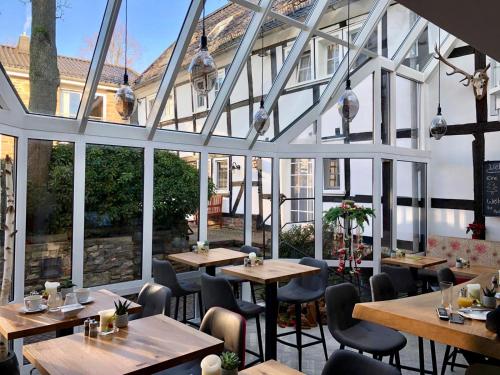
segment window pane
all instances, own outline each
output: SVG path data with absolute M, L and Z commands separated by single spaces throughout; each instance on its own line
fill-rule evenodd
M 398 147 L 417 148 L 419 147 L 418 121 L 419 103 L 418 97 L 419 89 L 419 84 L 412 80 L 397 75 L 396 80 L 396 144 Z
M 84 273 L 83 278 L 85 286 L 92 286 L 109 284 L 140 279 L 142 268 L 143 176 L 143 149 L 117 146 L 88 145 L 86 155 L 85 186 L 86 184 L 85 205 Z
M 43 290 L 45 281 L 59 281 L 63 279 L 71 279 L 72 263 L 73 196 L 74 156 L 74 143 L 29 139 L 28 144 L 27 199 L 26 226 L 25 278 L 25 294 L 29 294 L 32 290 Z
M 266 257 L 272 257 L 272 227 L 272 166 L 273 160 L 269 158 L 254 157 L 252 161 L 252 245 L 258 247 L 262 250 Z

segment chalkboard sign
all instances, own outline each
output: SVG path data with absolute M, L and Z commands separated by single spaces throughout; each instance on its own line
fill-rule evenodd
M 500 216 L 500 161 L 486 161 L 484 164 L 484 216 Z

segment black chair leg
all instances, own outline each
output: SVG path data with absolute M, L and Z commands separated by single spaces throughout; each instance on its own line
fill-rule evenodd
M 447 345 L 445 350 L 445 354 L 444 355 L 442 364 L 441 375 L 444 375 L 446 371 L 447 363 L 448 365 L 448 360 L 450 355 L 450 351 L 451 349 L 450 345 Z
M 176 297 L 175 312 L 174 317 L 176 321 L 178 319 L 179 305 L 179 297 Z
M 401 371 L 401 366 L 399 352 L 396 352 L 394 355 L 395 360 L 396 364 L 396 368 L 400 371 Z
M 394 361 L 394 354 L 391 354 L 389 360 L 389 364 L 392 365 L 393 365 Z
M 299 303 L 295 305 L 295 322 L 296 328 L 295 326 L 296 336 L 296 342 L 298 351 L 298 355 L 299 371 L 302 371 L 302 327 L 301 329 L 302 323 L 301 318 L 302 314 L 301 309 L 301 304 Z
M 328 360 L 328 356 L 326 344 L 323 327 L 321 319 L 321 315 L 318 301 L 315 301 L 315 305 L 317 314 L 317 322 L 319 326 L 322 343 L 325 357 L 325 360 Z
M 456 348 L 454 348 L 452 355 L 451 366 L 451 370 L 453 373 L 456 361 L 457 353 L 458 353 L 458 349 Z
M 181 322 L 186 323 L 187 321 L 187 310 L 186 312 L 187 306 L 187 296 L 183 296 L 183 321 Z
M 258 314 L 256 317 L 256 323 L 257 335 L 259 351 L 259 358 L 261 362 L 264 362 L 264 357 L 262 340 L 261 327 L 260 322 L 260 318 Z
M 254 284 L 251 282 L 249 282 L 250 284 L 252 299 L 252 300 L 254 304 L 258 303 L 256 301 L 256 297 L 255 293 Z
M 431 356 L 433 372 L 433 374 L 437 375 L 438 371 L 437 368 L 436 353 L 435 348 L 435 344 L 433 340 L 430 340 Z
M 203 313 L 202 299 L 202 295 L 201 292 L 198 292 L 198 302 L 200 318 L 200 326 L 203 319 L 204 314 Z

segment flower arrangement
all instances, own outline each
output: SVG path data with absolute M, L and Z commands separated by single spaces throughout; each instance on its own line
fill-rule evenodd
M 374 209 L 356 205 L 354 201 L 350 200 L 344 200 L 340 206 L 331 208 L 325 212 L 323 217 L 325 224 L 332 226 L 335 234 L 334 236 L 333 255 L 338 255 L 339 261 L 339 265 L 337 271 L 341 273 L 349 272 L 358 274 L 360 272 L 359 265 L 361 261 L 365 247 L 361 240 L 361 235 L 365 224 L 369 223 L 370 218 L 375 216 Z M 353 234 L 353 230 L 357 230 L 356 242 Z
M 478 223 L 471 223 L 467 226 L 466 231 L 466 233 L 472 232 L 472 239 L 483 239 L 484 237 L 485 229 L 486 229 L 484 224 Z

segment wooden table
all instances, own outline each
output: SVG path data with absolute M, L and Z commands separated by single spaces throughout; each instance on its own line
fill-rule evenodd
M 277 288 L 278 282 L 284 282 L 291 279 L 320 273 L 321 269 L 281 260 L 265 260 L 263 265 L 249 267 L 241 266 L 223 267 L 221 272 L 240 277 L 243 279 L 266 285 L 265 287 L 266 313 L 265 311 L 266 321 L 265 344 L 265 359 L 268 360 L 276 359 L 277 345 L 277 317 L 278 311 Z
M 355 304 L 353 316 L 358 319 L 374 322 L 394 329 L 412 334 L 416 336 L 485 355 L 500 359 L 500 337 L 486 329 L 484 321 L 466 319 L 463 325 L 450 323 L 439 319 L 435 310 L 441 303 L 440 291 L 396 300 Z M 468 282 L 484 285 L 489 284 L 493 274 L 483 274 Z M 455 299 L 464 283 L 454 287 L 453 291 Z
M 470 267 L 464 268 L 460 268 L 452 267 L 450 268 L 456 276 L 460 277 L 469 278 L 473 278 L 486 273 L 493 273 L 497 272 L 497 269 L 493 267 L 484 266 L 480 265 L 470 265 Z
M 447 262 L 447 260 L 443 258 L 427 256 L 415 255 L 407 255 L 403 257 L 392 257 L 382 258 L 381 263 L 391 265 L 404 266 L 412 268 L 420 269 L 442 264 Z
M 82 325 L 85 319 L 90 318 L 98 318 L 98 311 L 114 308 L 114 301 L 120 300 L 125 301 L 127 300 L 109 291 L 103 289 L 98 291 L 91 291 L 90 296 L 96 300 L 86 305 L 84 309 L 75 317 L 64 319 L 61 312 L 46 312 L 25 314 L 20 311 L 24 303 L 10 304 L 0 307 L 0 332 L 5 338 L 9 340 L 70 328 L 77 326 Z M 141 311 L 142 307 L 138 304 L 132 303 L 129 308 L 129 313 L 136 313 Z
M 274 360 L 270 360 L 252 367 L 246 369 L 239 372 L 240 375 L 305 375 L 305 374 L 280 363 Z
M 219 353 L 223 350 L 224 342 L 163 315 L 156 315 L 130 322 L 128 327 L 108 336 L 99 336 L 95 338 L 86 337 L 81 333 L 27 345 L 23 346 L 23 354 L 42 374 L 63 375 L 81 375 L 85 374 L 102 375 L 129 374 L 149 374 L 167 369 L 195 359 L 200 359 L 210 354 Z
M 248 254 L 238 251 L 222 248 L 215 248 L 209 250 L 208 254 L 204 254 L 192 252 L 186 252 L 168 255 L 167 258 L 171 260 L 197 268 L 206 267 L 206 273 L 215 277 L 215 268 L 218 266 L 224 266 L 232 264 L 238 261 L 243 261 L 244 258 L 248 257 Z

